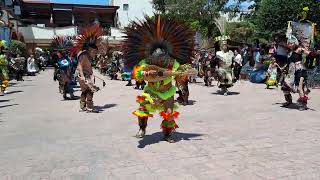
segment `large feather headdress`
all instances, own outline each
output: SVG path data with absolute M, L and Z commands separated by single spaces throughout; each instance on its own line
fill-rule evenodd
M 69 50 L 71 50 L 69 49 L 73 47 L 73 38 L 70 36 L 57 36 L 53 37 L 53 38 L 51 42 L 50 48 L 55 51 Z
M 125 28 L 126 39 L 124 42 L 124 50 L 125 64 L 129 67 L 133 67 L 138 64 L 141 60 L 149 57 L 158 49 L 164 49 L 168 55 L 172 58 L 177 60 L 181 64 L 188 63 L 191 59 L 192 53 L 194 49 L 194 42 L 195 32 L 190 28 L 184 24 L 175 20 L 164 17 L 160 17 L 160 15 L 155 15 L 155 19 L 146 16 L 144 21 L 132 22 L 132 26 Z
M 101 27 L 98 25 L 93 25 L 82 29 L 79 35 L 76 37 L 75 44 L 73 51 L 77 51 L 75 52 L 77 53 L 81 51 L 86 50 L 90 47 L 94 47 L 93 46 L 97 47 L 98 41 L 100 36 L 102 36 L 103 32 Z

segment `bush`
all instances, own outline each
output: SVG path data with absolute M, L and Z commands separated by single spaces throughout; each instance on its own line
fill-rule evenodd
M 11 54 L 15 54 L 15 55 L 19 53 L 22 55 L 20 56 L 25 56 L 26 58 L 27 54 L 27 49 L 26 44 L 20 41 L 15 40 L 11 40 L 11 42 L 9 46 L 9 51 Z

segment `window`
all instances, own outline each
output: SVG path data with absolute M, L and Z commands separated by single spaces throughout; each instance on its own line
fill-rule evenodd
M 129 4 L 123 4 L 123 9 L 124 11 L 128 11 L 129 7 Z

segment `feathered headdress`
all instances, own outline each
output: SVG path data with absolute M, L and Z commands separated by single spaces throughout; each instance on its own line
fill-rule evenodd
M 81 33 L 77 36 L 75 41 L 75 45 L 73 49 L 74 53 L 77 53 L 81 51 L 86 50 L 90 47 L 95 48 L 97 48 L 98 41 L 100 36 L 102 36 L 103 32 L 101 27 L 98 25 L 93 25 L 93 26 L 82 28 Z
M 124 55 L 125 57 L 125 64 L 129 67 L 133 67 L 139 63 L 143 59 L 150 57 L 156 50 L 160 49 L 165 50 L 168 55 L 172 58 L 177 60 L 180 64 L 184 64 L 189 62 L 191 58 L 194 47 L 194 42 L 195 32 L 190 28 L 184 24 L 169 18 L 164 17 L 160 17 L 160 15 L 156 15 L 154 19 L 146 16 L 144 21 L 133 22 L 131 26 L 125 29 L 126 39 L 123 46 L 125 51 Z
M 72 37 L 68 36 L 57 36 L 53 37 L 53 38 L 51 42 L 50 48 L 55 51 L 69 50 L 71 50 L 69 49 L 73 47 L 73 41 Z

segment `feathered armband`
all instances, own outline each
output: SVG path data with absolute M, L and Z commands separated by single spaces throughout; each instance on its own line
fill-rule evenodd
M 133 70 L 132 74 L 133 78 L 137 80 L 138 81 L 144 80 L 143 79 L 143 66 L 137 65 L 139 66 L 135 66 L 135 68 Z

